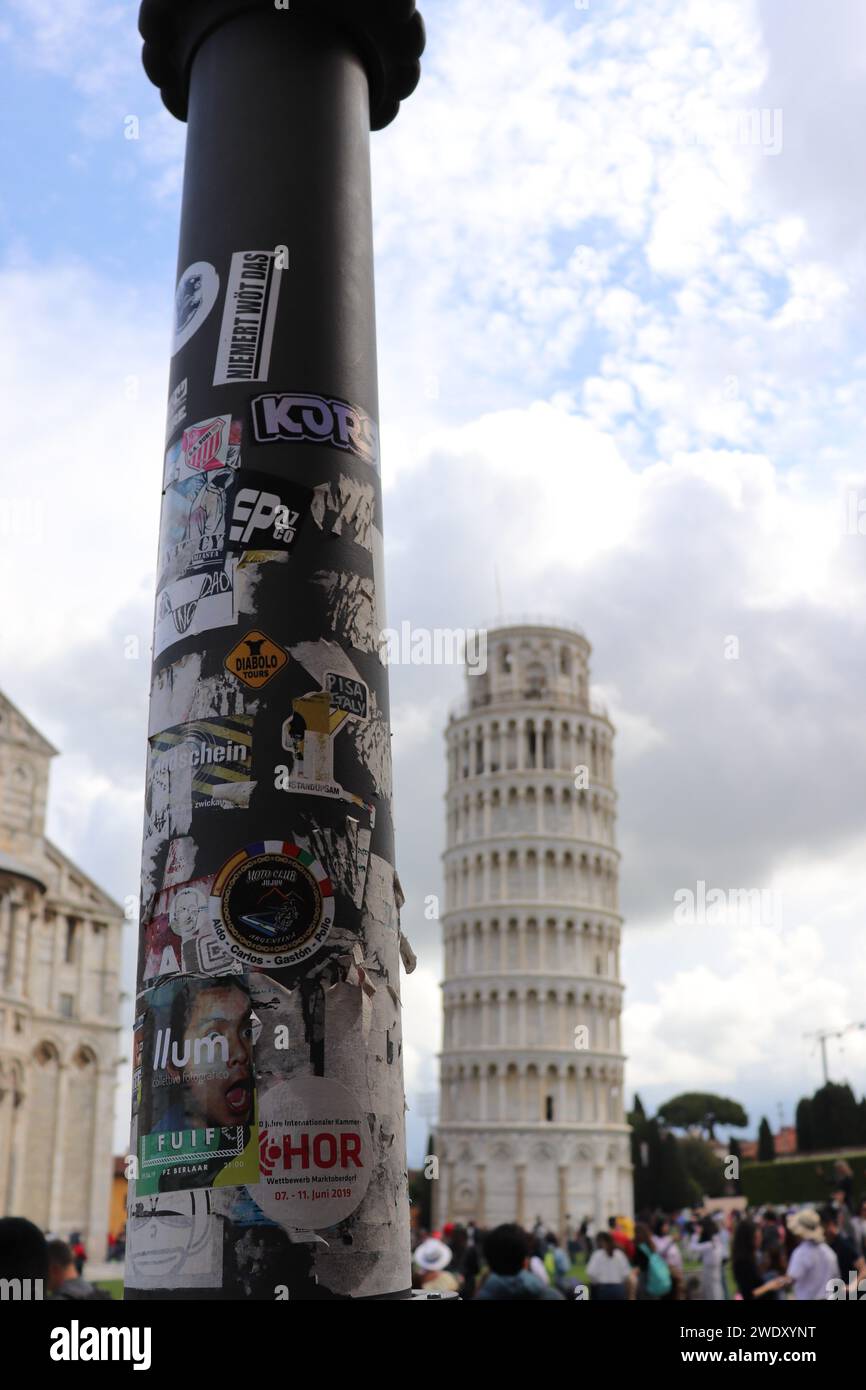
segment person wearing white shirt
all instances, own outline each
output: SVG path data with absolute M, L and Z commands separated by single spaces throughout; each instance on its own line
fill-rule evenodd
M 615 1245 L 609 1233 L 601 1232 L 596 1239 L 596 1247 L 587 1264 L 586 1275 L 590 1285 L 593 1300 L 604 1301 L 624 1301 L 627 1295 L 627 1285 L 632 1273 L 628 1259 L 622 1249 Z
M 702 1266 L 702 1295 L 703 1300 L 720 1301 L 724 1299 L 722 1267 L 723 1257 L 722 1244 L 715 1223 L 711 1217 L 704 1216 L 699 1232 L 693 1235 L 690 1244 L 691 1251 L 700 1258 Z

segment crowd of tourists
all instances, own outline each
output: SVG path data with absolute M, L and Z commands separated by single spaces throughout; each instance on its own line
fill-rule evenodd
M 413 1255 L 413 1285 L 427 1293 L 471 1299 L 507 1301 L 581 1299 L 598 1301 L 661 1300 L 822 1300 L 866 1298 L 866 1199 L 855 1209 L 842 1191 L 823 1207 L 712 1212 L 641 1213 L 636 1221 L 611 1216 L 606 1229 L 595 1230 L 589 1218 L 576 1227 L 569 1216 L 559 1236 L 538 1217 L 530 1231 L 513 1222 L 483 1231 L 473 1223 L 445 1225 L 440 1231 L 416 1233 Z

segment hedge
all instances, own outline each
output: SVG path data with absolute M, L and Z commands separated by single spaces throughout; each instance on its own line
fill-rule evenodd
M 830 1200 L 833 1187 L 833 1163 L 842 1156 L 854 1172 L 854 1197 L 866 1193 L 866 1152 L 846 1152 L 843 1154 L 817 1155 L 801 1158 L 742 1164 L 740 1183 L 741 1189 L 750 1206 L 796 1203 L 810 1203 L 819 1206 Z

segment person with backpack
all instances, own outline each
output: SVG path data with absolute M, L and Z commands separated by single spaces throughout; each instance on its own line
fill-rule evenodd
M 543 1258 L 543 1264 L 548 1277 L 550 1286 L 556 1288 L 566 1296 L 571 1292 L 568 1283 L 570 1264 L 564 1252 L 560 1247 L 555 1234 L 548 1232 L 546 1239 L 546 1248 Z
M 656 1301 L 669 1297 L 673 1289 L 673 1283 L 670 1269 L 664 1257 L 655 1249 L 652 1235 L 646 1223 L 640 1222 L 635 1225 L 634 1237 L 635 1255 L 635 1264 L 638 1270 L 635 1299 Z
M 683 1297 L 684 1283 L 684 1276 L 682 1255 L 679 1245 L 679 1227 L 671 1228 L 671 1224 L 667 1217 L 662 1214 L 655 1223 L 653 1243 L 655 1249 L 665 1260 L 672 1275 L 672 1298 L 679 1299 Z
M 690 1250 L 700 1259 L 702 1267 L 702 1297 L 704 1301 L 724 1301 L 723 1278 L 723 1261 L 724 1253 L 718 1230 L 711 1216 L 706 1215 L 702 1220 L 698 1231 L 691 1237 Z

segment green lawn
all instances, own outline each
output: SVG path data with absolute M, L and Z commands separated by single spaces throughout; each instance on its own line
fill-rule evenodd
M 115 1280 L 103 1280 L 95 1281 L 95 1287 L 105 1290 L 110 1294 L 112 1299 L 119 1300 L 123 1300 L 123 1280 L 119 1278 Z
M 585 1283 L 586 1265 L 586 1258 L 580 1255 L 570 1268 L 569 1275 L 580 1283 Z M 694 1275 L 700 1279 L 701 1271 L 701 1263 L 684 1257 L 683 1266 L 685 1278 Z M 730 1259 L 724 1266 L 729 1296 L 732 1300 L 737 1291 L 733 1276 Z

